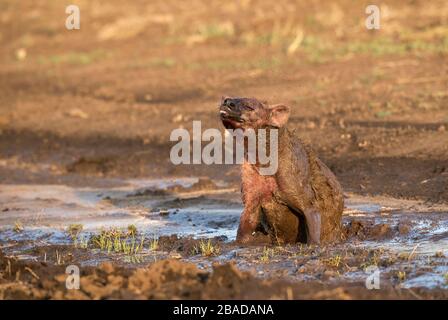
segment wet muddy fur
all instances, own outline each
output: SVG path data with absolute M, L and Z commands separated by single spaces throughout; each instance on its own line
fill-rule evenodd
M 274 175 L 264 176 L 259 173 L 258 164 L 251 164 L 246 161 L 242 166 L 242 190 L 244 206 L 237 235 L 237 241 L 243 243 L 251 243 L 270 242 L 279 244 L 300 242 L 317 244 L 335 241 L 341 239 L 341 218 L 344 205 L 341 186 L 332 172 L 316 155 L 310 146 L 306 145 L 292 132 L 288 130 L 285 126 L 289 116 L 289 107 L 282 105 L 270 106 L 255 99 L 247 98 L 223 98 L 220 108 L 220 113 L 224 126 L 228 129 L 272 129 L 278 129 L 278 170 Z

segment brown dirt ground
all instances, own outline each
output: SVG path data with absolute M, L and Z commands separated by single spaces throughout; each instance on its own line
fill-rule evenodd
M 64 4 L 49 0 L 41 2 L 5 0 L 0 3 L 0 175 L 2 183 L 40 183 L 80 185 L 97 185 L 116 177 L 146 177 L 205 176 L 239 185 L 238 168 L 234 166 L 174 166 L 169 162 L 170 131 L 181 126 L 190 129 L 193 120 L 202 120 L 205 127 L 221 128 L 217 116 L 217 105 L 222 95 L 253 96 L 274 103 L 284 102 L 292 107 L 290 126 L 314 147 L 339 178 L 345 190 L 365 195 L 385 195 L 401 198 L 425 200 L 428 204 L 448 202 L 448 5 L 445 0 L 379 2 L 382 11 L 381 30 L 368 32 L 363 26 L 367 1 L 275 1 L 243 1 L 225 4 L 221 1 L 135 1 L 131 2 L 73 0 L 81 9 L 81 30 L 69 31 L 64 28 L 65 14 Z M 211 273 L 204 274 L 192 266 L 166 260 L 134 273 L 111 266 L 87 270 L 90 290 L 75 293 L 76 298 L 124 297 L 155 298 L 187 297 L 192 298 L 246 298 L 285 297 L 284 287 L 274 281 L 260 282 L 228 265 L 218 267 Z M 50 270 L 39 264 L 29 266 L 39 275 L 39 281 L 23 271 L 23 282 L 8 282 L 24 264 L 14 263 L 14 273 L 1 279 L 3 298 L 67 298 Z M 299 287 L 291 284 L 294 298 L 349 298 L 375 294 L 348 288 Z M 270 288 L 264 297 L 239 288 L 241 284 L 256 288 Z M 223 273 L 232 275 L 222 290 L 216 290 Z M 413 297 L 391 291 L 383 297 Z M 141 280 L 143 291 L 132 289 Z M 175 287 L 176 280 L 181 276 L 183 286 Z M 292 44 L 303 35 L 297 50 Z M 148 275 L 152 267 L 157 276 Z
M 393 287 L 384 288 L 380 291 L 376 290 L 367 290 L 358 284 L 354 284 L 342 287 L 338 285 L 327 285 L 320 283 L 293 283 L 278 279 L 267 279 L 261 280 L 248 272 L 240 272 L 233 263 L 228 263 L 214 266 L 211 272 L 199 270 L 195 264 L 187 263 L 169 259 L 156 262 L 145 268 L 132 269 L 115 266 L 111 263 L 104 263 L 97 267 L 82 267 L 80 290 L 67 290 L 65 285 L 67 277 L 64 266 L 50 265 L 44 262 L 36 263 L 22 262 L 6 257 L 0 251 L 0 269 L 6 270 L 0 274 L 0 299 L 344 299 L 444 299 L 448 298 L 446 290 L 406 289 L 397 289 Z

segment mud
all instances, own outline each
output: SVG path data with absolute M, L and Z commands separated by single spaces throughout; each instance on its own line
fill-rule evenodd
M 11 204 L 1 214 L 0 244 L 4 255 L 25 267 L 41 269 L 62 279 L 64 267 L 71 264 L 80 266 L 86 288 L 75 294 L 66 290 L 53 279 L 54 289 L 45 288 L 38 292 L 29 286 L 41 287 L 30 278 L 17 279 L 10 275 L 9 266 L 3 268 L 4 298 L 16 298 L 22 295 L 27 298 L 228 298 L 324 298 L 346 299 L 367 297 L 380 298 L 443 298 L 448 287 L 446 280 L 448 252 L 446 206 L 440 205 L 425 213 L 421 202 L 392 199 L 375 199 L 352 195 L 347 198 L 343 218 L 344 241 L 327 246 L 292 245 L 282 246 L 243 246 L 234 243 L 242 204 L 234 199 L 238 191 L 207 182 L 203 179 L 121 181 L 122 187 L 98 188 L 85 188 L 50 186 L 4 186 L 0 195 L 2 202 Z M 143 237 L 143 250 L 133 254 L 100 249 L 88 240 L 108 228 L 127 230 L 128 225 L 134 225 L 137 231 L 136 239 Z M 366 289 L 365 282 L 368 275 L 365 270 L 370 266 L 377 266 L 381 272 L 381 291 L 373 292 Z M 221 274 L 226 281 L 231 281 L 227 289 L 217 290 L 216 273 Z M 72 223 L 82 224 L 82 230 L 73 238 L 67 230 Z M 109 284 L 108 276 L 100 276 L 103 262 L 114 270 Z M 200 248 L 208 242 L 215 252 L 205 252 Z M 156 271 L 160 274 L 158 280 L 149 275 Z M 142 291 L 130 284 L 137 280 Z M 169 214 L 160 215 L 160 208 L 164 208 Z M 23 229 L 15 228 L 19 221 Z M 157 248 L 151 245 L 156 238 Z M 179 281 L 186 284 L 175 287 Z M 39 213 L 34 212 L 40 206 Z
M 369 299 L 382 298 L 401 299 L 432 298 L 447 299 L 447 290 L 405 289 L 388 288 L 381 291 L 369 291 L 359 287 L 350 285 L 343 288 L 339 286 L 311 282 L 305 283 L 293 283 L 280 279 L 262 280 L 247 272 L 240 272 L 233 263 L 214 265 L 211 271 L 199 270 L 195 264 L 182 262 L 175 260 L 164 260 L 153 263 L 144 268 L 130 269 L 115 266 L 110 263 L 104 263 L 96 268 L 90 267 L 82 268 L 80 290 L 67 290 L 65 286 L 66 279 L 65 266 L 52 266 L 45 263 L 27 263 L 6 257 L 0 251 L 0 268 L 5 271 L 1 273 L 0 282 L 0 299 L 7 299 L 349 299 L 358 298 Z
M 447 287 L 448 115 L 447 1 L 396 1 L 382 5 L 382 32 L 364 30 L 365 3 L 342 0 L 309 2 L 280 0 L 273 9 L 270 1 L 228 3 L 201 0 L 192 4 L 182 1 L 120 2 L 112 0 L 98 8 L 97 2 L 81 2 L 82 30 L 68 31 L 63 27 L 64 11 L 53 1 L 42 2 L 5 0 L 0 6 L 0 204 L 0 291 L 3 298 L 172 298 L 177 296 L 223 298 L 396 298 L 415 299 L 446 298 Z M 339 244 L 317 248 L 306 246 L 238 246 L 233 243 L 241 210 L 238 166 L 174 165 L 169 160 L 171 130 L 181 127 L 191 130 L 192 120 L 202 120 L 203 129 L 221 127 L 217 114 L 217 101 L 224 95 L 257 97 L 291 105 L 290 128 L 315 148 L 318 155 L 338 177 L 346 197 L 343 219 L 345 240 Z M 126 229 L 133 224 L 144 239 L 143 250 L 134 255 L 104 251 L 85 241 L 105 228 Z M 65 291 L 63 277 L 68 263 L 80 265 L 84 283 L 79 291 Z M 381 273 L 381 290 L 366 290 L 366 266 L 377 265 Z M 84 225 L 76 244 L 66 231 L 72 223 Z M 216 252 L 205 257 L 197 249 L 209 239 Z M 159 248 L 151 249 L 152 240 L 159 239 Z M 223 277 L 229 286 L 217 287 Z M 136 283 L 146 290 L 139 293 Z

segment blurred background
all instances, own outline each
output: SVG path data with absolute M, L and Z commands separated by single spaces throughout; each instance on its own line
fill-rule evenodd
M 386 194 L 403 198 L 416 198 L 439 202 L 448 200 L 448 1 L 334 1 L 244 0 L 232 2 L 200 0 L 102 1 L 2 0 L 0 5 L 0 175 L 3 183 L 22 183 L 99 184 L 119 178 L 193 176 L 207 176 L 238 184 L 238 168 L 230 166 L 173 166 L 169 161 L 170 131 L 179 127 L 191 129 L 193 120 L 203 120 L 203 127 L 222 128 L 217 116 L 218 104 L 222 95 L 247 96 L 292 106 L 290 127 L 311 144 L 336 173 L 346 190 L 366 194 Z M 81 15 L 81 30 L 67 30 L 65 8 L 71 4 L 79 5 Z M 380 30 L 367 30 L 365 7 L 370 4 L 378 5 L 381 15 Z

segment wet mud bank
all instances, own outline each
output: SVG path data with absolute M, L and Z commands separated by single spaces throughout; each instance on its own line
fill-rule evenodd
M 448 287 L 448 208 L 443 205 L 428 206 L 423 202 L 380 197 L 364 197 L 348 192 L 343 218 L 345 240 L 336 244 L 318 247 L 301 244 L 282 246 L 241 246 L 234 243 L 242 205 L 239 199 L 239 191 L 224 182 L 193 178 L 154 180 L 123 180 L 119 186 L 101 187 L 72 187 L 60 185 L 2 185 L 0 195 L 2 206 L 0 216 L 0 248 L 2 252 L 0 292 L 3 298 L 146 298 L 286 298 L 290 299 L 311 298 L 353 299 L 358 298 L 445 298 Z M 80 268 L 82 290 L 74 292 L 65 288 L 65 267 L 73 264 Z M 366 279 L 378 270 L 379 290 L 367 290 Z

